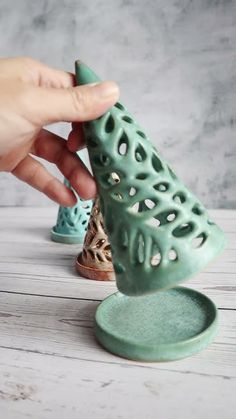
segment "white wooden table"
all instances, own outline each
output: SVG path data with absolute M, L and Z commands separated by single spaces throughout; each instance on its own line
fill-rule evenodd
M 216 220 L 227 233 L 229 244 L 225 253 L 206 270 L 186 285 L 202 291 L 215 301 L 220 311 L 220 331 L 214 343 L 207 349 L 193 357 L 170 363 L 142 363 L 125 360 L 108 353 L 97 344 L 93 335 L 93 318 L 98 302 L 116 290 L 115 284 L 91 281 L 78 277 L 73 267 L 74 259 L 81 246 L 76 245 L 64 245 L 51 242 L 49 236 L 50 228 L 55 224 L 57 208 L 0 208 L 0 419 L 19 419 L 23 418 L 48 419 L 100 418 L 105 419 L 158 419 L 227 419 L 236 418 L 236 237 L 236 211 L 211 211 L 212 218 Z

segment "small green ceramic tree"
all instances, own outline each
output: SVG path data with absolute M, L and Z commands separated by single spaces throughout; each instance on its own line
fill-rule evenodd
M 61 206 L 59 207 L 56 225 L 52 228 L 51 232 L 51 236 L 52 240 L 57 242 L 69 244 L 82 244 L 86 233 L 89 219 L 93 202 L 90 200 L 83 200 L 74 192 L 77 198 L 77 203 L 72 207 L 65 207 Z M 86 157 L 80 151 L 79 156 L 86 164 Z M 72 190 L 70 183 L 64 178 L 64 184 Z
M 76 193 L 77 201 L 76 206 L 70 207 L 65 207 L 61 206 L 59 207 L 56 225 L 52 228 L 51 232 L 51 236 L 52 240 L 57 242 L 69 244 L 82 244 L 86 233 L 92 205 L 92 201 L 88 200 L 82 200 Z M 71 188 L 69 183 L 65 178 L 64 184 L 70 188 Z
M 152 144 L 148 137 L 127 110 L 121 103 L 117 103 L 106 114 L 96 120 L 84 123 L 84 131 L 93 171 L 98 184 L 102 211 L 105 224 L 112 250 L 112 256 L 118 289 L 126 295 L 140 295 L 172 287 L 176 284 L 189 278 L 204 268 L 225 247 L 225 239 L 223 233 L 219 227 L 211 221 L 206 210 L 201 203 L 183 184 Z M 99 81 L 98 77 L 86 66 L 80 62 L 76 62 L 76 69 L 77 83 L 81 85 L 93 82 Z

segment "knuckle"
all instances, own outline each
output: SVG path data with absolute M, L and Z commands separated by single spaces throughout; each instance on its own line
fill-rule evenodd
M 25 110 L 32 109 L 32 108 L 34 101 L 33 90 L 31 86 L 30 85 L 18 83 L 17 88 L 17 95 L 16 95 L 20 104 L 21 104 L 23 112 Z
M 67 90 L 69 91 L 72 101 L 72 105 L 76 114 L 79 116 L 83 116 L 86 112 L 89 107 L 89 97 L 82 89 L 78 88 L 71 88 Z
M 33 164 L 31 170 L 30 170 L 25 173 L 25 181 L 30 184 L 34 184 L 38 182 L 37 181 L 40 175 L 41 169 L 41 167 L 36 164 Z
M 31 68 L 35 63 L 35 62 L 31 57 L 25 56 L 20 56 L 22 57 L 18 57 L 18 61 L 22 64 L 21 65 L 27 68 Z
M 22 63 L 26 63 L 26 64 L 33 61 L 34 60 L 30 57 L 26 56 L 20 56 L 19 58 L 18 56 L 18 61 L 19 59 Z

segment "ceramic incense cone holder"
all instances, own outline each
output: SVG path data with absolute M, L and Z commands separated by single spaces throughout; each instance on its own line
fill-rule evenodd
M 202 349 L 212 341 L 217 329 L 217 310 L 212 301 L 202 294 L 176 285 L 190 278 L 202 270 L 224 249 L 226 241 L 223 232 L 210 218 L 202 203 L 186 188 L 169 165 L 152 144 L 147 135 L 120 101 L 100 118 L 83 124 L 84 133 L 88 148 L 92 169 L 98 185 L 101 209 L 112 252 L 112 258 L 119 292 L 109 297 L 97 309 L 95 321 L 95 333 L 99 342 L 110 351 L 118 355 L 133 359 L 149 361 L 166 361 L 188 356 Z M 76 83 L 80 85 L 101 81 L 85 64 L 76 61 Z
M 74 190 L 77 199 L 77 203 L 72 207 L 66 207 L 60 206 L 58 212 L 56 224 L 51 231 L 51 239 L 56 242 L 64 243 L 69 244 L 83 244 L 84 239 L 87 229 L 88 223 L 90 216 L 93 201 L 89 200 L 82 200 Z M 79 158 L 88 166 L 88 158 L 83 150 L 78 153 Z M 68 188 L 72 189 L 70 184 L 67 179 L 64 179 L 64 183 Z
M 77 201 L 76 206 L 70 207 L 65 207 L 61 206 L 59 207 L 56 225 L 52 228 L 51 233 L 51 238 L 53 241 L 68 244 L 82 244 L 84 240 L 91 211 L 92 201 L 88 200 L 82 200 L 76 193 Z M 69 183 L 65 178 L 64 182 L 70 189 L 71 187 Z
M 104 224 L 102 215 L 100 210 L 99 199 L 96 199 L 93 206 L 86 234 L 83 245 L 83 251 L 78 256 L 76 262 L 76 268 L 79 274 L 87 278 L 104 281 L 114 280 L 114 272 L 111 257 L 111 250 L 109 241 L 104 229 Z

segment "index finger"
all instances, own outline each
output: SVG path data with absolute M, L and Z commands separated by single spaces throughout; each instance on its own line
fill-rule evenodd
M 32 153 L 39 157 L 41 157 L 52 163 L 55 163 L 61 172 L 70 183 L 71 185 L 81 198 L 86 199 L 90 199 L 96 197 L 96 185 L 94 179 L 86 167 L 80 159 L 75 153 L 71 153 L 67 148 L 65 140 L 58 136 L 46 130 L 42 130 L 39 134 L 33 148 Z
M 9 58 L 0 59 L 0 76 L 7 76 L 8 78 L 20 80 L 24 83 L 28 83 L 32 84 L 36 86 L 56 88 L 69 88 L 75 86 L 75 75 L 69 72 L 49 67 L 45 64 L 33 59 L 29 57 L 11 57 Z

